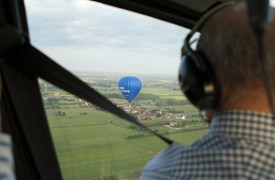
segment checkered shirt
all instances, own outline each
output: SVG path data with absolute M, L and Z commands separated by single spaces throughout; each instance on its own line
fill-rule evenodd
M 208 133 L 200 140 L 186 147 L 183 147 L 175 143 L 170 146 L 155 157 L 146 165 L 140 179 L 146 180 L 149 179 L 197 179 L 252 179 L 258 180 L 263 179 L 275 179 L 275 127 L 273 123 L 274 119 L 272 115 L 258 112 L 235 110 L 228 110 L 220 113 L 214 117 L 210 126 Z
M 12 148 L 11 137 L 8 135 L 0 132 L 0 180 L 14 180 L 16 179 L 14 173 L 14 162 L 12 152 Z

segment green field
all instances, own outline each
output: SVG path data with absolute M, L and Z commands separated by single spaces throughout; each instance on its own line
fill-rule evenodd
M 151 136 L 135 139 L 127 139 L 127 136 L 131 135 L 140 134 L 140 131 L 128 129 L 129 123 L 103 111 L 85 108 L 74 108 L 76 109 L 65 110 L 61 110 L 66 112 L 66 116 L 57 116 L 57 110 L 48 110 L 47 113 L 52 134 L 54 138 L 54 142 L 64 179 L 88 179 L 111 176 L 112 175 L 121 179 L 130 179 L 137 176 L 147 161 L 167 146 L 164 142 L 153 136 Z M 169 134 L 168 137 L 182 144 L 188 144 L 201 137 L 208 130 L 198 130 L 194 131 L 174 134 Z M 87 116 L 80 115 L 81 112 L 87 112 Z M 162 126 L 158 129 L 167 128 L 167 127 Z
M 45 100 L 44 103 L 55 147 L 64 180 L 92 180 L 98 180 L 102 179 L 106 180 L 125 179 L 138 179 L 139 176 L 145 164 L 167 146 L 163 141 L 149 133 L 142 130 L 131 128 L 131 124 L 105 111 L 99 110 L 93 105 L 89 105 L 85 107 L 81 106 L 82 101 L 71 95 L 53 86 L 45 85 L 42 88 L 44 96 L 51 97 L 51 100 Z M 187 145 L 202 137 L 207 131 L 207 125 L 201 122 L 197 115 L 197 110 L 191 104 L 164 106 L 166 105 L 156 106 L 155 101 L 150 98 L 145 100 L 134 100 L 132 104 L 148 109 L 158 109 L 164 112 L 183 113 L 191 115 L 187 124 L 179 128 L 173 128 L 166 125 L 156 125 L 156 122 L 169 122 L 176 121 L 180 123 L 184 121 L 171 118 L 152 118 L 140 121 L 145 124 L 151 125 L 149 128 L 162 134 L 176 142 L 183 145 Z M 144 87 L 140 93 L 157 95 L 161 99 L 187 100 L 180 91 L 167 88 L 167 83 L 171 83 L 171 80 L 146 78 L 144 82 L 153 87 Z M 101 90 L 102 94 L 114 93 L 118 93 L 115 83 L 110 83 L 111 79 L 100 77 L 100 80 L 96 78 L 90 79 L 87 76 L 87 81 L 94 83 L 100 82 L 103 84 L 111 84 L 111 88 Z M 116 104 L 127 104 L 127 100 L 120 98 L 110 98 L 110 100 Z M 75 100 L 58 99 L 60 96 L 72 96 Z M 156 82 L 165 87 L 156 89 Z

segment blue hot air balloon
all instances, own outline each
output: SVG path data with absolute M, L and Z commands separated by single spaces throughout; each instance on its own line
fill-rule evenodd
M 118 83 L 118 86 L 120 91 L 123 95 L 127 101 L 131 103 L 138 94 L 140 91 L 142 87 L 142 83 L 141 82 L 137 77 L 131 76 L 127 76 L 122 78 L 121 78 Z

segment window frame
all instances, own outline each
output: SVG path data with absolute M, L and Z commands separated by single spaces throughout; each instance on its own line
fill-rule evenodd
M 3 123 L 3 131 L 10 134 L 13 138 L 16 176 L 19 179 L 23 178 L 34 179 L 62 179 L 61 173 L 46 117 L 38 82 L 38 77 L 44 79 L 48 76 L 52 75 L 55 64 L 40 64 L 40 60 L 44 59 L 44 61 L 50 59 L 31 46 L 24 3 L 23 0 L 0 1 L 0 20 L 5 26 L 0 27 L 0 35 L 1 39 L 0 54 L 2 61 L 0 65 L 3 93 L 1 104 Z M 201 15 L 203 11 L 205 11 L 217 1 L 208 1 L 204 8 L 197 9 L 186 6 L 190 2 L 187 0 L 181 4 L 177 4 L 175 0 L 149 0 L 145 1 L 133 0 L 97 0 L 99 2 L 136 12 L 150 16 L 185 27 L 190 28 L 194 25 Z M 37 72 L 34 67 L 46 65 L 44 72 Z M 67 89 L 66 85 L 48 81 L 51 83 L 59 85 L 63 89 Z M 62 68 L 63 74 L 70 73 Z M 37 52 L 37 56 L 31 57 Z M 68 78 L 74 78 L 69 75 Z M 197 3 L 203 2 L 203 0 Z

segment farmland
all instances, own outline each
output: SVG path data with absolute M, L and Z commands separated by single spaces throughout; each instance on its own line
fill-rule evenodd
M 41 80 L 40 85 L 49 124 L 58 158 L 64 179 L 138 179 L 139 175 L 147 161 L 164 149 L 167 145 L 159 139 L 151 134 L 109 113 L 104 110 L 97 107 L 55 87 Z M 107 97 L 115 104 L 137 118 L 141 122 L 150 128 L 183 145 L 187 145 L 198 139 L 207 132 L 207 125 L 201 119 L 195 108 L 189 104 L 178 88 L 177 82 L 172 77 L 146 76 L 140 76 L 143 86 L 142 90 L 135 100 L 130 104 L 124 100 L 117 88 L 117 83 L 121 75 L 111 75 L 79 74 L 80 78 L 92 87 L 96 89 Z

